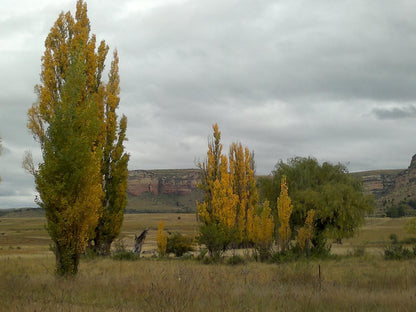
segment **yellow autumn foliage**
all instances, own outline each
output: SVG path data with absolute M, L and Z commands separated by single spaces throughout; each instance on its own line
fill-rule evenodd
M 280 246 L 282 251 L 284 251 L 288 248 L 291 236 L 290 222 L 289 223 L 293 208 L 293 205 L 291 204 L 291 200 L 288 194 L 288 189 L 286 181 L 286 177 L 283 177 L 281 183 L 281 190 L 280 195 L 277 202 L 277 206 L 279 223 L 280 225 L 278 230 L 279 240 Z
M 158 228 L 156 236 L 156 240 L 157 244 L 158 252 L 161 257 L 165 256 L 167 247 L 167 236 L 164 232 L 164 228 L 165 224 L 164 221 L 159 221 L 158 226 Z
M 314 223 L 315 211 L 316 210 L 312 209 L 307 212 L 307 216 L 305 221 L 305 225 L 301 228 L 299 229 L 298 234 L 298 243 L 301 250 L 305 250 L 305 247 L 309 248 L 314 234 Z
M 124 153 L 124 144 L 127 121 L 123 116 L 118 127 L 115 111 L 119 102 L 118 56 L 115 52 L 109 75 L 109 82 L 106 86 L 101 80 L 107 55 L 109 48 L 103 40 L 97 45 L 96 38 L 90 31 L 90 24 L 87 14 L 87 4 L 82 0 L 77 0 L 75 17 L 69 12 L 60 14 L 50 31 L 45 41 L 45 49 L 41 62 L 40 82 L 35 88 L 38 99 L 28 111 L 28 127 L 34 137 L 40 144 L 44 161 L 37 170 L 32 170 L 39 195 L 38 204 L 46 210 L 47 227 L 53 243 L 57 262 L 57 272 L 62 275 L 76 274 L 80 255 L 84 251 L 88 241 L 96 237 L 95 248 L 100 248 L 104 244 L 108 252 L 113 238 L 119 234 L 126 200 L 127 174 L 128 155 Z
M 257 247 L 263 250 L 269 250 L 273 243 L 274 226 L 274 222 L 270 206 L 267 200 L 263 205 L 260 215 L 254 215 L 253 219 L 253 229 L 252 234 L 250 238 L 255 243 Z
M 198 164 L 201 170 L 202 178 L 199 187 L 204 193 L 204 200 L 197 204 L 197 211 L 198 219 L 203 226 L 216 226 L 220 236 L 226 237 L 226 241 L 232 240 L 232 243 L 237 244 L 252 241 L 254 226 L 254 218 L 255 212 L 258 206 L 258 196 L 254 174 L 254 162 L 252 153 L 240 144 L 233 143 L 230 148 L 229 158 L 222 154 L 221 133 L 218 128 L 218 124 L 213 124 L 213 135 L 208 145 L 208 149 L 206 161 Z
M 254 173 L 254 157 L 247 147 L 243 148 L 242 143 L 232 143 L 229 154 L 230 172 L 233 182 L 233 191 L 238 197 L 236 208 L 236 218 L 235 223 L 239 236 L 240 242 L 249 242 L 252 235 L 253 229 L 255 210 L 258 205 L 258 195 Z

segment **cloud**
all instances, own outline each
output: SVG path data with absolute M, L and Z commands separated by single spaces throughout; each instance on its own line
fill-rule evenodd
M 120 59 L 121 93 L 120 112 L 128 116 L 127 149 L 131 156 L 129 169 L 186 168 L 195 167 L 195 160 L 205 158 L 208 136 L 212 133 L 211 125 L 216 122 L 220 125 L 225 152 L 232 141 L 240 141 L 255 152 L 258 173 L 268 174 L 279 159 L 297 156 L 315 156 L 320 160 L 348 163 L 350 170 L 390 168 L 405 168 L 414 152 L 414 120 L 416 109 L 416 67 L 414 34 L 416 30 L 416 3 L 403 0 L 395 1 L 381 0 L 376 3 L 356 0 L 342 2 L 325 0 L 309 1 L 240 1 L 202 0 L 130 1 L 88 0 L 88 11 L 92 32 L 108 43 L 111 49 L 117 48 Z M 28 203 L 33 204 L 33 178 L 24 173 L 20 164 L 24 151 L 30 149 L 40 162 L 40 150 L 26 128 L 26 111 L 36 99 L 32 88 L 39 82 L 40 62 L 47 34 L 61 11 L 75 11 L 75 1 L 7 1 L 3 5 L 7 12 L 0 17 L 0 66 L 2 70 L 0 81 L 0 132 L 8 152 L 0 156 L 0 194 L 10 194 L 8 203 L 1 197 L 0 208 L 19 201 L 15 197 L 32 198 Z
M 376 117 L 380 119 L 395 119 L 412 118 L 416 118 L 416 105 L 400 105 L 402 106 L 397 106 L 385 108 L 384 107 L 380 108 L 375 108 L 374 107 L 373 112 Z

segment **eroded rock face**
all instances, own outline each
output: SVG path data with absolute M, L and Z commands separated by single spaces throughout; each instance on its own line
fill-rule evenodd
M 392 207 L 402 204 L 406 206 L 411 201 L 416 199 L 416 155 L 414 155 L 411 160 L 409 167 L 404 170 L 385 170 L 371 171 L 362 175 L 364 190 L 368 193 L 374 194 L 376 202 L 376 211 L 380 213 L 384 212 Z
M 364 188 L 365 192 L 374 194 L 377 197 L 375 198 L 385 195 L 390 192 L 393 186 L 394 186 L 395 182 L 396 175 L 391 173 L 383 173 L 364 175 L 362 178 Z
M 200 173 L 199 169 L 181 169 L 179 170 L 139 170 L 129 171 L 127 192 L 131 195 L 135 196 L 139 196 L 144 193 L 150 193 L 156 195 L 162 194 L 187 195 L 197 188 L 197 184 L 200 183 Z

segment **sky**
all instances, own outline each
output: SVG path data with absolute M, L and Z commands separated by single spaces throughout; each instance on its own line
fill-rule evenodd
M 408 168 L 411 157 L 415 154 L 416 112 L 416 2 L 400 0 L 346 1 L 320 0 L 311 1 L 245 0 L 88 0 L 87 4 L 92 33 L 118 51 L 120 61 L 121 99 L 119 113 L 127 115 L 128 125 L 126 149 L 130 155 L 129 169 L 195 168 L 197 162 L 205 158 L 208 139 L 212 132 L 212 124 L 219 123 L 225 153 L 232 142 L 240 142 L 255 153 L 257 174 L 270 174 L 277 162 L 297 156 L 313 156 L 321 162 L 344 163 L 350 171 Z M 33 177 L 22 169 L 21 163 L 25 151 L 31 150 L 37 164 L 42 161 L 39 147 L 26 127 L 27 111 L 36 100 L 34 86 L 38 84 L 45 39 L 61 11 L 75 13 L 76 0 L 2 0 L 0 11 L 0 131 L 3 147 L 0 159 L 0 208 L 33 207 L 36 193 Z

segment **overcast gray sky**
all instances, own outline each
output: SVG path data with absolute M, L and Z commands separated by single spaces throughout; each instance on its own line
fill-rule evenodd
M 87 4 L 92 30 L 99 40 L 104 39 L 111 49 L 118 49 L 120 60 L 121 92 L 120 112 L 128 116 L 128 136 L 127 149 L 131 156 L 129 169 L 194 168 L 196 159 L 204 159 L 212 124 L 218 122 L 222 135 L 222 141 L 227 152 L 230 142 L 239 141 L 255 152 L 258 174 L 269 174 L 277 162 L 295 156 L 314 156 L 320 161 L 341 162 L 347 165 L 350 171 L 377 169 L 406 168 L 415 152 L 416 116 L 416 2 L 383 0 L 365 1 L 346 1 L 318 0 L 312 1 L 234 0 L 89 0 Z M 0 158 L 0 208 L 32 206 L 35 193 L 33 178 L 22 170 L 21 163 L 24 151 L 31 150 L 37 161 L 41 161 L 39 148 L 26 128 L 26 112 L 35 100 L 34 85 L 39 83 L 40 63 L 46 36 L 61 11 L 75 12 L 76 0 L 2 0 L 0 12 L 0 135 L 3 140 L 3 152 Z

